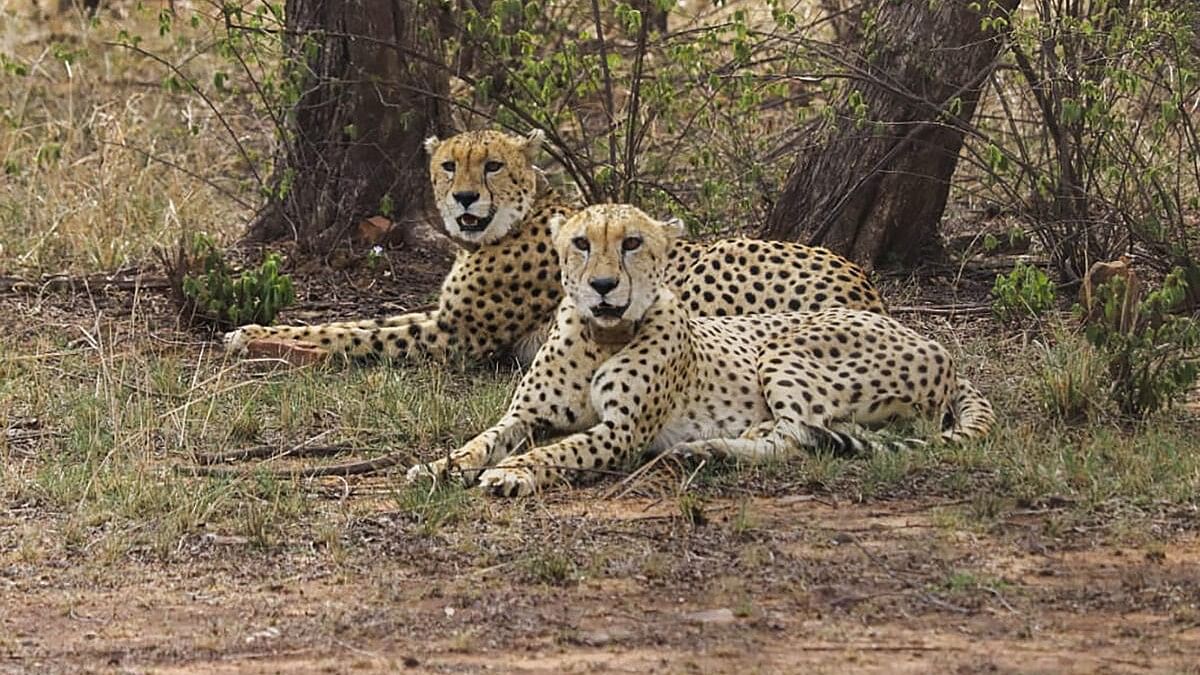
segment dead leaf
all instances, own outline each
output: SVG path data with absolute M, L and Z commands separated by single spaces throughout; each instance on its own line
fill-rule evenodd
M 361 241 L 369 246 L 373 246 L 382 242 L 386 239 L 395 227 L 395 223 L 386 217 L 376 215 L 366 219 L 360 222 L 358 226 L 358 236 Z

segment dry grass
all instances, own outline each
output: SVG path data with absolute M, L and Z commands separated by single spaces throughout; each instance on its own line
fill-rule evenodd
M 203 229 L 228 241 L 248 219 L 258 191 L 252 172 L 261 170 L 270 132 L 242 98 L 211 92 L 223 121 L 196 96 L 162 84 L 171 73 L 159 63 L 113 43 L 124 41 L 121 30 L 145 38 L 140 44 L 188 74 L 209 91 L 214 72 L 237 72 L 213 53 L 214 27 L 210 21 L 177 21 L 169 34 L 158 36 L 158 6 L 150 2 L 144 7 L 118 4 L 119 19 L 106 11 L 94 22 L 74 10 L 43 20 L 23 18 L 14 7 L 0 21 L 0 144 L 4 178 L 0 183 L 0 270 L 10 273 L 110 270 L 145 260 L 152 246 L 173 243 L 181 230 Z M 225 123 L 248 152 L 252 168 L 239 153 Z M 214 8 L 199 4 L 197 12 L 211 14 Z
M 110 668 L 396 670 L 414 663 L 452 670 L 504 669 L 582 670 L 607 653 L 616 669 L 649 670 L 670 661 L 701 672 L 780 671 L 808 658 L 815 673 L 869 667 L 889 673 L 901 659 L 915 672 L 1031 668 L 1048 671 L 1097 670 L 1143 658 L 1150 668 L 1196 661 L 1184 652 L 1196 641 L 1195 548 L 1192 534 L 1200 472 L 1195 417 L 1171 412 L 1134 427 L 1111 421 L 1092 361 L 1067 338 L 1003 330 L 990 318 L 904 317 L 948 344 L 970 377 L 991 396 L 1003 420 L 997 434 L 981 443 L 851 460 L 816 454 L 759 466 L 660 467 L 620 487 L 612 481 L 509 504 L 457 487 L 409 487 L 397 473 L 371 478 L 292 479 L 272 471 L 318 460 L 253 460 L 242 475 L 200 477 L 176 471 L 199 454 L 252 446 L 349 445 L 361 456 L 403 451 L 426 461 L 496 420 L 518 375 L 505 364 L 465 368 L 337 363 L 305 369 L 227 359 L 212 341 L 177 328 L 161 295 L 43 290 L 0 295 L 0 651 L 18 669 L 70 672 Z M 0 72 L 0 275 L 105 271 L 146 262 L 149 249 L 195 227 L 231 241 L 257 201 L 257 184 L 221 121 L 196 97 L 161 86 L 163 67 L 126 49 L 108 46 L 120 30 L 108 14 L 97 27 L 72 12 L 47 21 L 0 16 L 0 55 L 27 73 Z M 125 25 L 203 84 L 228 65 L 212 53 L 210 24 L 179 22 L 168 36 L 158 36 L 156 10 L 118 4 Z M 228 94 L 219 107 L 260 172 L 271 132 L 245 100 Z M 920 304 L 930 289 L 915 280 L 889 294 L 897 304 Z M 1067 557 L 1099 539 L 1135 547 L 1112 555 Z M 1118 578 L 1117 564 L 1136 569 Z
M 218 350 L 185 334 L 164 335 L 164 315 L 136 305 L 123 310 L 48 312 L 55 300 L 14 301 L 0 337 L 0 419 L 8 420 L 0 448 L 0 501 L 29 507 L 54 524 L 47 529 L 28 528 L 4 557 L 100 550 L 115 558 L 141 550 L 169 559 L 189 537 L 214 533 L 245 538 L 265 548 L 285 542 L 296 527 L 335 541 L 355 506 L 353 483 L 275 479 L 264 473 L 241 478 L 184 477 L 172 468 L 196 454 L 265 443 L 283 449 L 310 443 L 346 443 L 375 452 L 406 450 L 423 459 L 461 442 L 499 416 L 516 375 L 505 367 L 452 371 L 431 367 L 366 367 L 341 365 L 294 371 L 227 361 Z M 231 124 L 240 144 L 262 158 L 270 132 L 246 102 L 232 95 L 220 100 L 224 123 L 196 97 L 162 87 L 163 67 L 124 48 L 109 46 L 120 30 L 110 16 L 93 25 L 71 13 L 46 22 L 8 20 L 0 28 L 0 50 L 11 67 L 0 90 L 0 146 L 9 174 L 0 187 L 0 271 L 7 273 L 108 270 L 145 260 L 151 246 L 173 241 L 183 229 L 200 228 L 231 238 L 245 220 L 257 189 L 250 167 L 240 158 L 224 125 Z M 705 468 L 690 484 L 661 493 L 677 502 L 681 517 L 696 519 L 703 498 L 752 491 L 788 493 L 807 487 L 863 500 L 936 493 L 969 499 L 964 516 L 983 523 L 1019 505 L 1053 497 L 1071 505 L 1082 518 L 1119 512 L 1135 520 L 1163 505 L 1192 504 L 1200 484 L 1194 420 L 1168 414 L 1132 429 L 1112 422 L 1095 406 L 1095 372 L 1070 372 L 1093 365 L 1063 347 L 1043 348 L 1019 335 L 1001 335 L 987 317 L 971 325 L 935 323 L 922 326 L 952 346 L 969 374 L 991 394 L 1004 421 L 994 438 L 968 446 L 847 461 L 818 454 L 767 466 Z M 427 494 L 390 479 L 366 489 L 366 509 L 381 501 L 412 516 L 426 534 L 470 526 L 464 516 L 507 519 L 507 510 L 488 511 L 475 494 L 461 490 Z M 211 52 L 211 23 L 179 21 L 167 36 L 158 36 L 156 10 L 129 7 L 121 24 L 148 38 L 144 44 L 204 82 L 229 66 Z M 526 574 L 560 582 L 576 569 L 550 554 L 529 560 Z M 196 177 L 171 168 L 163 162 L 188 168 Z

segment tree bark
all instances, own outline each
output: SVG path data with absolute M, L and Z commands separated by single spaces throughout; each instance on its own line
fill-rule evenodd
M 287 26 L 285 44 L 291 69 L 282 77 L 296 82 L 300 95 L 283 123 L 283 137 L 271 181 L 269 202 L 247 232 L 248 239 L 265 241 L 294 237 L 303 253 L 320 254 L 349 239 L 355 225 L 371 215 L 383 214 L 398 224 L 401 233 L 433 212 L 423 140 L 430 134 L 446 135 L 448 76 L 440 55 L 439 15 L 435 4 L 425 0 L 287 0 L 285 11 Z
M 853 0 L 821 0 L 820 5 L 827 17 L 836 42 L 845 49 L 855 49 L 859 48 L 862 36 L 863 3 Z
M 635 0 L 629 4 L 642 13 L 642 20 L 648 28 L 650 32 L 655 32 L 662 35 L 667 33 L 668 25 L 668 16 L 669 12 L 659 0 Z
M 969 0 L 871 1 L 874 31 L 864 34 L 849 76 L 831 101 L 835 114 L 817 127 L 815 142 L 799 152 L 779 201 L 774 206 L 764 230 L 767 237 L 808 241 L 833 248 L 869 268 L 889 253 L 908 265 L 937 243 L 937 226 L 943 212 L 963 139 L 962 127 L 969 123 L 1002 44 L 1003 34 L 980 28 L 985 15 L 971 9 Z M 1018 0 L 999 0 L 998 12 L 1007 17 L 1018 5 Z

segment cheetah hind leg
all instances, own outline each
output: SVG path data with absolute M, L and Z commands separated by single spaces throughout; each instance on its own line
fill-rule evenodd
M 730 450 L 728 444 L 735 440 L 759 440 L 767 436 L 774 430 L 775 423 L 772 419 L 751 426 L 744 430 L 737 439 L 706 439 L 680 443 L 668 449 L 668 454 L 684 457 L 699 459 L 722 458 L 736 456 L 736 453 Z
M 837 456 L 849 457 L 866 455 L 872 452 L 889 452 L 926 444 L 921 439 L 905 439 L 901 441 L 880 441 L 862 438 L 856 435 L 818 425 L 786 421 L 779 421 L 752 427 L 739 438 L 731 439 L 727 438 L 707 439 L 679 444 L 671 449 L 671 453 L 680 456 L 702 459 L 717 458 L 728 458 L 750 463 L 787 458 L 805 450 L 829 449 Z
M 804 431 L 797 433 L 786 433 L 780 429 L 780 423 L 776 421 L 768 421 L 750 427 L 737 438 L 715 438 L 692 441 L 679 444 L 673 447 L 670 452 L 674 455 L 698 459 L 732 459 L 752 463 L 793 455 L 805 446 L 816 447 L 819 443 L 817 434 Z

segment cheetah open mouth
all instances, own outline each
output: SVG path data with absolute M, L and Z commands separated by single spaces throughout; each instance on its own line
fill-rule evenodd
M 618 319 L 622 317 L 628 308 L 628 305 L 617 306 L 606 303 L 601 303 L 592 307 L 592 313 L 595 318 L 605 318 Z
M 471 233 L 476 233 L 484 231 L 491 223 L 494 213 L 482 218 L 468 213 L 460 216 L 456 220 L 461 231 Z

